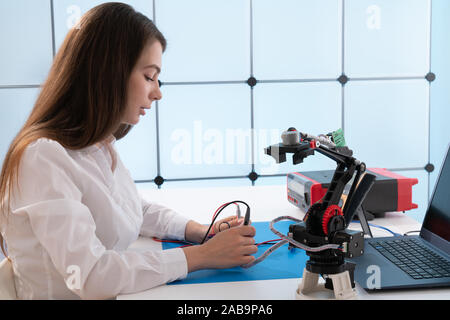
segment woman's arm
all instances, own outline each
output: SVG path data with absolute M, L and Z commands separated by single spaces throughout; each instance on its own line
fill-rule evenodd
M 196 243 L 200 243 L 202 240 L 208 229 L 208 226 L 204 225 L 203 225 L 192 220 L 191 220 L 186 224 L 185 235 L 185 240 L 191 242 Z
M 255 259 L 251 254 L 257 253 L 257 248 L 254 244 L 255 229 L 251 226 L 242 226 L 243 218 L 238 219 L 235 215 L 216 221 L 208 234 L 216 234 L 212 239 L 210 239 L 203 244 L 182 248 L 186 258 L 188 272 L 206 268 L 227 268 L 245 264 Z M 141 230 L 141 235 L 148 236 L 168 237 L 187 241 L 195 243 L 201 243 L 210 225 L 203 225 L 192 220 L 188 220 L 181 215 L 161 205 L 147 202 L 143 198 L 144 208 L 144 221 Z
M 185 253 L 179 248 L 161 251 L 147 250 L 138 251 L 128 250 L 117 251 L 106 247 L 96 235 L 96 222 L 90 209 L 82 201 L 83 194 L 73 178 L 82 179 L 90 173 L 78 171 L 78 166 L 63 147 L 59 143 L 46 139 L 41 139 L 28 146 L 22 158 L 18 179 L 21 191 L 13 197 L 11 217 L 27 217 L 29 224 L 24 226 L 24 231 L 19 235 L 24 238 L 15 243 L 15 250 L 20 250 L 36 239 L 42 247 L 43 260 L 26 260 L 31 265 L 48 261 L 49 277 L 62 277 L 66 283 L 67 288 L 82 298 L 89 299 L 101 299 L 114 297 L 121 293 L 131 293 L 141 291 L 187 276 L 187 263 Z M 67 271 L 76 266 L 78 279 L 74 285 L 71 281 L 72 273 Z M 167 231 L 176 234 L 178 231 L 169 226 Z M 184 236 L 186 220 L 182 226 L 181 237 Z

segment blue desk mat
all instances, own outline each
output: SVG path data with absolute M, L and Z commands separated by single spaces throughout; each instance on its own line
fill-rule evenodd
M 186 278 L 169 283 L 171 285 L 201 283 L 223 282 L 238 281 L 263 280 L 277 279 L 301 278 L 306 262 L 309 258 L 306 254 L 304 250 L 298 249 L 289 250 L 287 243 L 270 254 L 266 259 L 252 267 L 246 269 L 239 267 L 224 269 L 205 269 L 189 273 Z M 256 230 L 255 240 L 257 243 L 279 238 L 269 228 L 269 222 L 253 222 L 252 224 Z M 289 225 L 293 223 L 292 221 L 281 221 L 275 224 L 275 228 L 286 235 L 289 229 Z M 164 250 L 178 247 L 183 244 L 177 243 L 173 243 L 163 242 L 162 245 Z M 258 257 L 270 247 L 270 244 L 258 246 L 258 251 L 254 257 Z

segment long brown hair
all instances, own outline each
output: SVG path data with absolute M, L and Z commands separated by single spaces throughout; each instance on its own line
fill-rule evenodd
M 121 124 L 127 100 L 127 86 L 130 75 L 145 45 L 150 41 L 159 41 L 165 51 L 167 41 L 151 20 L 128 5 L 121 3 L 106 3 L 95 7 L 86 13 L 75 27 L 70 30 L 56 56 L 29 117 L 17 135 L 13 140 L 5 157 L 0 177 L 0 219 L 10 211 L 10 200 L 15 184 L 18 188 L 18 176 L 20 161 L 25 149 L 31 142 L 43 137 L 58 141 L 64 147 L 70 149 L 80 149 L 101 141 L 112 134 L 118 139 L 124 137 L 131 129 L 130 125 Z M 0 243 L 2 251 L 7 255 L 4 248 L 2 235 L 0 233 Z

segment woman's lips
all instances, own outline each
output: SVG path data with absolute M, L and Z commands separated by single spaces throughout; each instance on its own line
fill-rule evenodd
M 141 115 L 145 115 L 146 114 L 145 109 L 150 109 L 150 107 L 141 107 L 140 109 L 140 113 Z

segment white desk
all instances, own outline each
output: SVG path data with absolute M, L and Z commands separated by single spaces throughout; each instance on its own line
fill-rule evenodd
M 251 208 L 251 221 L 269 221 L 281 215 L 287 215 L 300 218 L 305 214 L 299 209 L 289 203 L 286 197 L 286 186 L 257 186 L 255 187 L 241 187 L 223 188 L 142 190 L 141 193 L 148 199 L 165 205 L 201 223 L 209 224 L 215 210 L 223 203 L 235 200 L 241 200 L 247 202 Z M 253 300 L 284 300 L 295 299 L 295 292 L 301 279 L 280 279 L 276 280 L 242 281 L 217 283 L 164 285 L 138 293 L 117 296 L 117 299 L 159 299 L 182 300 L 190 299 L 197 300 L 238 300 L 242 299 Z M 368 293 L 357 285 L 356 289 L 360 299 L 450 299 L 450 288 L 442 289 L 428 289 L 375 293 Z M 387 213 L 385 217 L 376 219 L 373 223 L 390 228 L 392 231 L 403 234 L 408 231 L 419 230 L 421 225 L 406 214 L 393 212 L 395 213 Z M 142 237 L 131 246 L 136 250 L 140 248 L 153 248 L 161 251 L 161 244 L 150 239 Z M 375 237 L 390 236 L 389 232 L 376 228 L 372 228 L 372 232 Z M 234 210 L 230 208 L 230 211 L 222 213 L 223 217 L 234 214 Z M 352 224 L 351 229 L 360 229 L 360 224 Z

